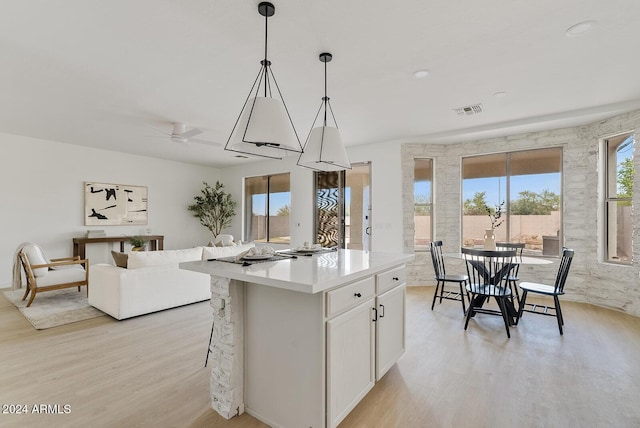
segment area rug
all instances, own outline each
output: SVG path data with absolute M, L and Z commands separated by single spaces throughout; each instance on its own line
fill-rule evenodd
M 18 308 L 23 315 L 36 329 L 40 330 L 107 315 L 105 313 L 89 305 L 85 288 L 80 292 L 75 288 L 50 291 L 44 292 L 37 294 L 31 306 L 26 307 L 29 297 L 24 301 L 21 300 L 25 290 L 21 289 L 4 291 L 3 294 L 12 304 Z

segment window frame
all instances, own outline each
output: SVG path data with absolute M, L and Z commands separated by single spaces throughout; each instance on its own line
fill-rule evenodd
M 416 177 L 416 171 L 417 161 L 429 161 L 431 172 L 429 180 L 430 184 L 429 201 L 425 204 L 420 204 L 423 206 L 428 207 L 430 215 L 429 230 L 429 236 L 431 241 L 433 241 L 434 223 L 434 182 L 435 160 L 430 157 L 414 157 L 413 162 L 414 165 L 413 170 L 414 173 L 412 186 L 414 190 L 413 195 L 413 211 L 414 223 L 413 244 L 415 252 L 424 252 L 429 251 L 429 244 L 419 245 L 416 241 L 416 224 L 415 219 L 416 199 L 415 186 L 417 182 Z
M 244 177 L 243 184 L 243 191 L 244 195 L 243 202 L 243 239 L 262 243 L 281 244 L 291 244 L 291 232 L 290 215 L 289 217 L 288 234 L 289 240 L 280 239 L 278 240 L 272 240 L 271 233 L 271 218 L 276 216 L 270 214 L 271 208 L 271 195 L 276 192 L 271 192 L 271 179 L 274 177 L 287 176 L 288 180 L 288 185 L 289 201 L 287 205 L 291 206 L 291 172 L 283 172 L 270 174 Z M 253 212 L 253 206 L 249 211 L 247 205 L 248 198 L 259 194 L 265 196 L 265 240 L 258 238 L 254 239 L 250 232 L 251 228 Z M 261 179 L 266 180 L 266 188 L 265 193 L 249 193 L 247 190 L 247 180 L 254 180 Z
M 461 167 L 460 171 L 461 177 L 460 183 L 461 189 L 460 198 L 460 213 L 461 217 L 460 226 L 460 245 L 464 247 L 464 224 L 463 220 L 464 216 L 464 183 L 465 179 L 464 174 L 464 159 L 497 156 L 504 156 L 504 166 L 505 192 L 503 213 L 506 241 L 511 241 L 512 227 L 512 220 L 511 207 L 512 203 L 511 186 L 512 169 L 511 164 L 511 155 L 531 153 L 539 151 L 544 151 L 557 150 L 559 153 L 560 176 L 559 189 L 559 207 L 560 216 L 559 229 L 557 234 L 559 242 L 559 247 L 562 248 L 563 239 L 564 207 L 563 201 L 564 177 L 564 148 L 561 146 L 552 146 L 548 147 L 543 147 L 509 151 L 469 155 L 461 158 Z M 543 254 L 542 249 L 539 253 L 526 254 L 535 257 L 560 257 L 560 250 L 557 254 Z M 493 205 L 487 204 L 491 207 Z
M 629 202 L 631 205 L 632 219 L 633 217 L 633 200 L 634 190 L 629 197 L 619 197 L 617 190 L 618 165 L 617 158 L 615 160 L 614 170 L 612 176 L 610 153 L 611 155 L 610 144 L 614 139 L 622 138 L 618 145 L 625 141 L 629 137 L 633 137 L 635 142 L 635 130 L 631 130 L 625 132 L 619 133 L 602 138 L 603 157 L 602 158 L 604 175 L 603 180 L 603 203 L 602 207 L 603 219 L 603 238 L 601 247 L 604 262 L 619 265 L 628 266 L 633 264 L 633 247 L 631 250 L 631 255 L 629 260 L 618 260 L 614 259 L 609 255 L 610 241 L 610 212 L 609 207 L 610 203 Z M 611 197 L 612 182 L 609 180 L 613 178 L 615 181 L 613 188 L 615 191 L 615 195 Z M 632 162 L 634 158 L 633 152 L 631 156 Z

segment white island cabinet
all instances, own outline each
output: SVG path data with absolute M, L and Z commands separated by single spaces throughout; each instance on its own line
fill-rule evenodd
M 405 351 L 405 263 L 412 259 L 412 255 L 352 250 L 339 250 L 331 252 L 271 262 L 256 263 L 246 266 L 218 261 L 208 261 L 181 263 L 180 268 L 211 274 L 214 325 L 210 359 L 211 368 L 211 406 L 222 415 L 230 418 L 245 411 L 272 427 L 336 427 Z

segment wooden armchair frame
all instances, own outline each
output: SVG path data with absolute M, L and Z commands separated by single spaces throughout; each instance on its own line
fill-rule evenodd
M 77 287 L 80 293 L 82 285 L 87 286 L 87 295 L 88 297 L 89 279 L 89 264 L 88 259 L 80 259 L 79 256 L 51 259 L 50 263 L 33 265 L 29 261 L 27 256 L 24 252 L 20 252 L 20 260 L 26 276 L 27 282 L 25 293 L 22 299 L 24 301 L 30 292 L 32 292 L 26 307 L 31 305 L 37 293 L 42 292 L 74 287 Z M 53 267 L 69 265 L 74 265 L 76 264 L 84 266 L 85 276 L 84 280 L 42 286 L 38 286 L 37 281 L 37 277 L 33 274 L 33 269 L 44 268 L 48 269 Z

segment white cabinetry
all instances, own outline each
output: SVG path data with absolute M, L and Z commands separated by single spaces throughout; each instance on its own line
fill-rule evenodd
M 405 271 L 403 266 L 376 275 L 374 285 L 374 278 L 361 281 L 327 292 L 327 314 L 329 318 L 326 324 L 327 356 L 327 416 L 328 426 L 334 427 L 339 424 L 398 359 L 405 351 Z M 347 311 L 336 316 L 341 311 Z
M 380 380 L 384 375 L 395 363 L 405 351 L 405 292 L 406 288 L 403 284 L 381 295 L 376 298 L 377 317 L 376 326 L 376 380 Z
M 370 300 L 327 322 L 327 388 L 329 392 L 327 406 L 327 416 L 331 426 L 335 426 L 349 413 L 374 385 L 375 381 L 375 329 L 372 320 L 372 311 L 374 300 Z

